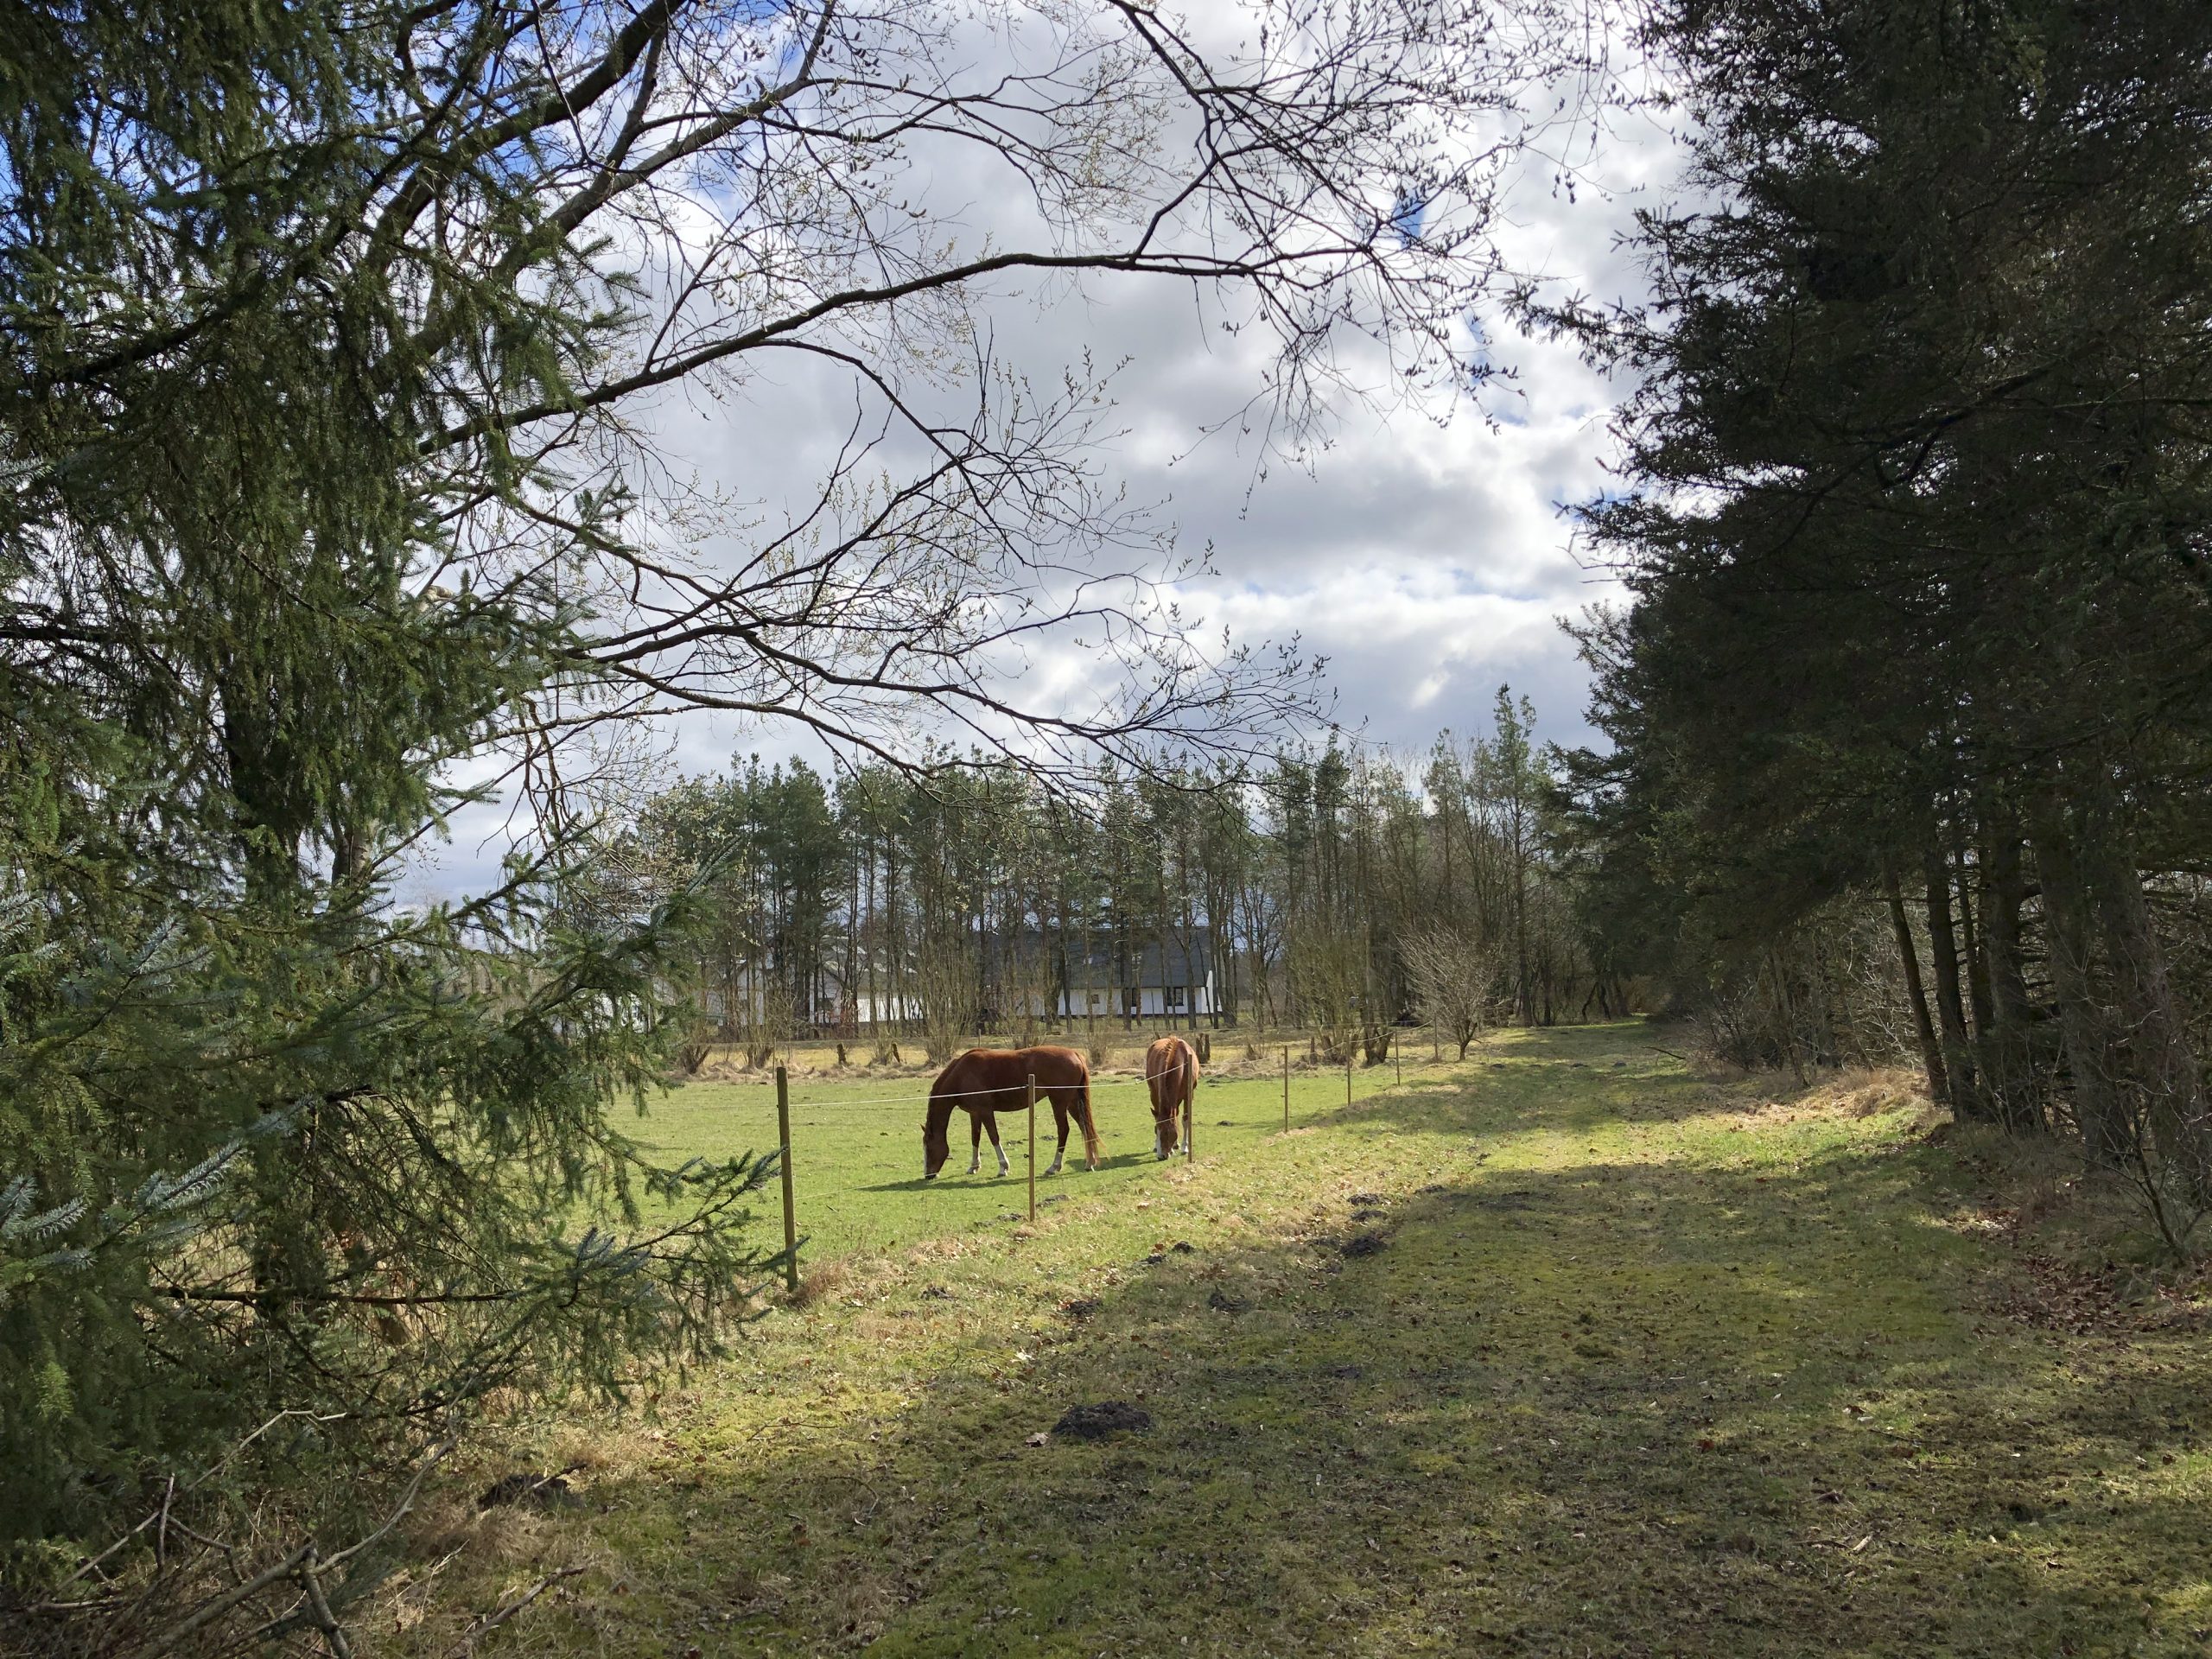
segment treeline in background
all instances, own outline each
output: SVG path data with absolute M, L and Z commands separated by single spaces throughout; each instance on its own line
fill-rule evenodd
M 607 917 L 641 911 L 688 892 L 702 914 L 690 960 L 702 1024 L 690 1060 L 722 1042 L 760 1065 L 792 1037 L 866 1037 L 878 1062 L 915 1040 L 937 1061 L 979 1033 L 1033 1042 L 1043 1033 L 1147 1026 L 1310 1030 L 1325 1057 L 1379 1059 L 1393 1027 L 1433 1024 L 1461 1046 L 1494 1020 L 1539 1024 L 1620 1015 L 1636 994 L 1584 925 L 1557 791 L 1560 759 L 1535 741 L 1533 707 L 1500 689 L 1488 732 L 1464 740 L 1446 732 L 1418 759 L 1338 743 L 1249 766 L 1098 772 L 1083 790 L 1049 789 L 1027 769 L 986 764 L 920 775 L 876 766 L 829 779 L 806 766 L 746 762 L 719 777 L 681 782 L 611 827 L 575 899 L 581 912 Z

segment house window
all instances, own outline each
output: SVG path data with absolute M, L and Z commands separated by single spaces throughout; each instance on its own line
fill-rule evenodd
M 1168 986 L 1164 992 L 1164 1007 L 1170 1012 L 1186 1009 L 1188 988 L 1184 986 Z

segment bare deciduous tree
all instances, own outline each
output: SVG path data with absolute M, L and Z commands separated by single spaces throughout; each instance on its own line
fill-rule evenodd
M 540 261 L 548 285 L 594 297 L 600 324 L 566 337 L 535 374 L 465 385 L 474 355 L 454 352 L 454 416 L 423 440 L 420 484 L 454 526 L 449 551 L 422 572 L 419 591 L 525 594 L 548 615 L 589 613 L 561 680 L 520 708 L 512 734 L 542 802 L 576 781 L 578 731 L 646 713 L 697 708 L 800 721 L 843 748 L 927 766 L 912 737 L 923 726 L 1041 766 L 1090 766 L 1101 748 L 1142 769 L 1164 734 L 1186 748 L 1239 748 L 1308 706 L 1315 684 L 1294 649 L 1262 655 L 1196 643 L 1165 585 L 1184 573 L 1169 527 L 1124 499 L 1097 459 L 1115 431 L 1110 371 L 1008 362 L 995 342 L 990 308 L 1105 281 L 1163 280 L 1187 288 L 1210 325 L 1274 342 L 1274 367 L 1240 418 L 1278 455 L 1305 445 L 1325 397 L 1350 387 L 1339 348 L 1381 349 L 1396 382 L 1465 379 L 1464 318 L 1503 270 L 1488 238 L 1504 168 L 1530 135 L 1516 100 L 1570 56 L 1553 0 L 1524 0 L 1506 14 L 1469 0 L 1332 1 L 1179 20 L 1140 0 L 1005 5 L 912 0 L 517 3 L 424 9 L 405 31 L 398 100 L 416 118 L 363 214 L 369 234 L 332 251 L 419 270 L 424 302 L 395 350 L 451 349 L 482 322 L 440 303 L 435 273 L 453 262 Z M 679 390 L 745 410 L 796 379 L 850 415 L 842 447 L 785 498 L 744 508 L 667 471 L 645 434 Z M 1086 701 L 1023 696 L 1023 671 L 1069 652 L 1101 665 Z M 947 176 L 989 211 L 980 222 L 947 219 L 929 194 Z M 518 67 L 480 93 L 467 66 L 501 52 Z M 519 504 L 480 485 L 519 471 L 537 482 Z
M 920 1002 L 920 1022 L 928 1061 L 942 1065 L 960 1052 L 965 1039 L 976 1031 L 980 987 L 971 942 L 955 929 L 935 930 L 922 950 L 915 978 Z
M 1349 926 L 1332 927 L 1316 922 L 1294 937 L 1288 954 L 1289 978 L 1304 1023 L 1319 1034 L 1323 1059 L 1342 1064 L 1352 1054 L 1363 1020 L 1371 1018 L 1363 1008 L 1361 994 L 1370 977 L 1368 953 L 1363 935 Z
M 1421 1016 L 1456 1043 L 1460 1060 L 1487 1027 L 1502 970 L 1502 955 L 1495 944 L 1486 943 L 1470 930 L 1440 925 L 1406 936 L 1402 946 Z

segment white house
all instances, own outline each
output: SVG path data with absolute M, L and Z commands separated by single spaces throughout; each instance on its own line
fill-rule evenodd
M 1202 943 L 1169 939 L 1164 952 L 1156 941 L 1133 950 L 1126 969 L 1109 949 L 1095 950 L 1086 960 L 1070 963 L 1070 987 L 1060 995 L 1058 1012 L 1064 1017 L 1211 1019 L 1220 1006 L 1214 969 Z

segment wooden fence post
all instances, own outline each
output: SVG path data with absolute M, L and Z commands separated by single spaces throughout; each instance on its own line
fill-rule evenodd
M 1348 1045 L 1345 1063 L 1346 1103 L 1348 1107 L 1353 1103 L 1353 1056 L 1351 1047 Z
M 1036 1212 L 1036 1084 L 1033 1072 L 1027 1075 L 1027 1109 L 1028 1132 L 1027 1186 L 1028 1220 L 1033 1224 Z
M 775 1077 L 780 1145 L 779 1160 L 786 1262 L 785 1275 L 788 1291 L 796 1294 L 799 1282 L 796 1249 L 795 1205 L 791 1159 L 792 1154 L 786 1068 L 780 1065 L 776 1067 Z
M 1195 1155 L 1196 1090 L 1198 1084 L 1196 1081 L 1188 1081 L 1185 1108 L 1185 1141 L 1187 1164 L 1194 1162 Z
M 1402 1085 L 1402 1055 L 1400 1033 L 1394 1030 L 1391 1039 L 1391 1048 L 1395 1071 L 1395 1084 Z
M 1290 1130 L 1290 1048 L 1286 1045 L 1283 1050 L 1283 1080 L 1282 1086 L 1283 1128 L 1286 1134 Z

